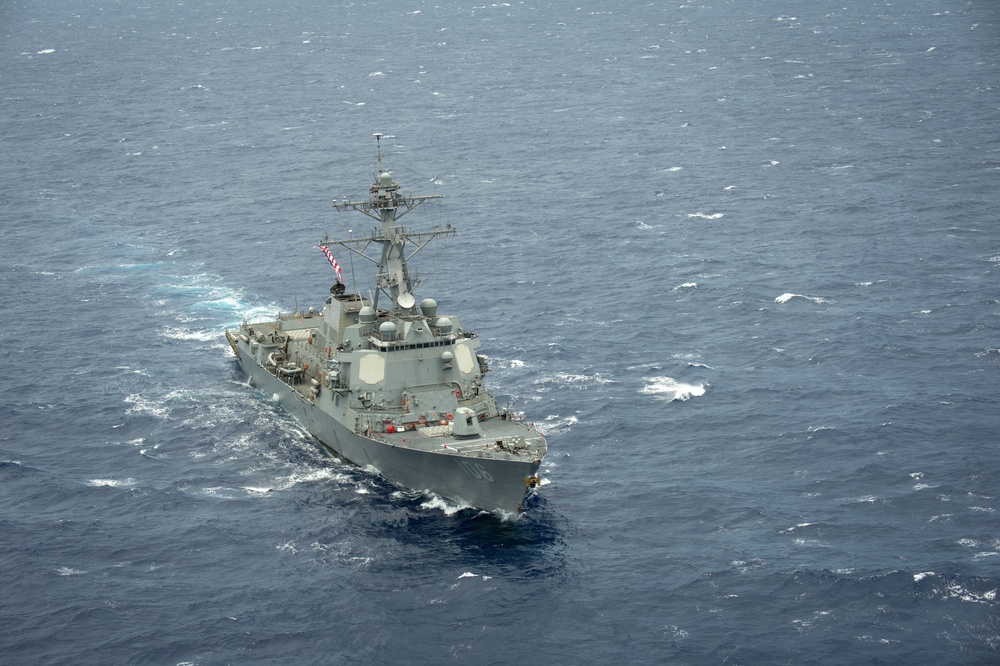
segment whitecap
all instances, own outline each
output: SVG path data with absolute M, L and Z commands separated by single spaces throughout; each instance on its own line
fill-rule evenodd
M 241 494 L 236 489 L 226 487 L 219 486 L 215 487 L 208 487 L 200 489 L 200 493 L 210 497 L 227 500 L 240 498 Z
M 126 396 L 124 403 L 133 405 L 126 410 L 126 414 L 148 414 L 160 418 L 167 418 L 169 412 L 167 408 L 159 404 L 156 404 L 142 396 L 137 394 Z
M 572 385 L 603 385 L 612 383 L 614 381 L 603 377 L 598 372 L 592 375 L 558 372 L 552 377 L 543 378 L 534 382 L 535 384 L 553 382 L 559 383 L 567 386 Z
M 710 220 L 714 220 L 721 219 L 725 215 L 721 213 L 707 214 L 701 212 L 691 214 L 687 214 L 687 218 L 696 218 Z
M 795 530 L 815 525 L 817 523 L 806 522 L 804 523 L 800 523 L 793 526 L 784 530 L 779 531 L 779 534 L 784 534 L 793 533 Z
M 649 380 L 650 382 L 641 389 L 640 393 L 647 395 L 653 395 L 665 399 L 669 402 L 676 401 L 685 401 L 693 397 L 698 397 L 705 394 L 705 385 L 685 384 L 678 381 L 670 377 L 654 377 Z
M 688 289 L 697 288 L 698 284 L 695 282 L 687 282 L 673 288 L 671 291 L 676 292 L 683 289 Z
M 933 572 L 923 572 L 914 574 L 913 578 L 915 583 L 921 581 L 925 578 L 930 576 L 934 576 L 936 574 Z
M 83 570 L 66 567 L 61 567 L 57 569 L 56 568 L 55 573 L 60 576 L 66 576 L 81 575 L 87 572 Z
M 123 480 L 109 479 L 91 479 L 86 484 L 95 487 L 130 487 L 136 485 L 136 480 L 132 478 L 128 478 Z
M 873 504 L 881 500 L 877 496 L 871 495 L 867 495 L 851 498 L 847 498 L 845 501 L 848 503 L 866 503 Z
M 954 598 L 966 602 L 993 605 L 997 599 L 997 591 L 996 589 L 985 592 L 981 594 L 967 590 L 957 583 L 950 582 L 944 591 L 945 598 Z
M 574 416 L 570 416 L 564 418 L 557 415 L 548 415 L 545 419 L 545 428 L 547 433 L 550 434 L 564 431 L 577 424 L 578 422 L 578 418 Z
M 54 49 L 48 48 L 50 49 L 45 49 L 38 51 L 37 50 L 37 55 L 41 55 L 50 54 L 56 52 L 56 50 Z
M 811 301 L 818 304 L 828 303 L 829 301 L 821 297 L 815 297 L 787 292 L 775 298 L 775 302 L 780 303 L 786 303 L 794 298 L 799 298 Z

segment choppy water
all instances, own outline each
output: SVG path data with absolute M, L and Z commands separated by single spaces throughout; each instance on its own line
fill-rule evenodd
M 1000 239 L 996 211 L 1000 164 L 1000 20 L 995 3 L 977 1 L 632 3 L 292 2 L 75 3 L 45 0 L 0 6 L 0 252 L 3 360 L 0 453 L 0 654 L 5 663 L 996 663 L 999 651 Z M 373 131 L 389 132 L 385 162 L 407 189 L 446 195 L 419 223 L 453 222 L 461 233 L 418 254 L 421 289 L 483 337 L 494 393 L 513 396 L 550 437 L 543 491 L 515 526 L 391 486 L 372 474 L 326 459 L 268 397 L 247 387 L 221 335 L 227 325 L 322 301 L 333 278 L 316 242 L 362 224 L 332 212 L 330 198 L 363 195 L 373 166 Z

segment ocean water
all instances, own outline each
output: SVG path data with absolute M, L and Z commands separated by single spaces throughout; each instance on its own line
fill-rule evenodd
M 162 3 L 9 0 L 0 7 L 0 305 L 4 310 L 0 479 L 0 662 L 12 664 L 610 664 L 997 663 L 1000 659 L 1000 227 L 1000 11 L 987 0 L 628 2 L 461 2 L 190 0 Z M 482 336 L 494 393 L 512 398 L 550 437 L 542 488 L 516 525 L 391 485 L 373 473 L 326 458 L 269 396 L 249 388 L 222 336 L 227 326 L 324 301 L 333 274 L 316 244 L 366 223 L 331 210 L 331 198 L 365 195 L 374 163 L 373 131 L 386 132 L 385 163 L 407 190 L 446 197 L 406 219 L 415 226 L 452 222 L 460 235 L 430 244 L 413 260 L 422 280 L 416 296 L 433 298 Z

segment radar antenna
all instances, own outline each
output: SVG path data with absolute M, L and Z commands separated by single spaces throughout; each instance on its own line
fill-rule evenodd
M 377 310 L 380 293 L 384 293 L 393 305 L 393 312 L 397 314 L 411 312 L 416 302 L 412 292 L 421 279 L 409 272 L 407 261 L 436 236 L 455 234 L 454 230 L 449 223 L 443 231 L 435 226 L 431 231 L 411 232 L 399 224 L 398 219 L 419 205 L 438 199 L 441 195 L 418 195 L 404 194 L 400 189 L 399 183 L 393 180 L 391 174 L 383 169 L 381 145 L 381 138 L 392 138 L 380 132 L 375 132 L 377 169 L 370 191 L 370 198 L 363 200 L 334 200 L 333 205 L 338 211 L 355 210 L 381 223 L 366 237 L 350 237 L 345 240 L 327 241 L 341 246 L 377 265 L 376 285 L 377 289 L 374 295 L 374 305 Z M 368 255 L 365 251 L 371 245 L 378 246 L 381 250 L 378 257 Z M 407 243 L 413 244 L 415 248 L 408 256 L 403 249 Z

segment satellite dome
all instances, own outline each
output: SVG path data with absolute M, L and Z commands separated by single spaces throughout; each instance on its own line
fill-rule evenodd
M 393 322 L 385 321 L 379 327 L 379 333 L 383 340 L 394 340 L 396 336 L 397 328 Z
M 424 298 L 420 304 L 420 308 L 424 316 L 431 317 L 436 316 L 437 304 L 435 300 L 431 298 Z

